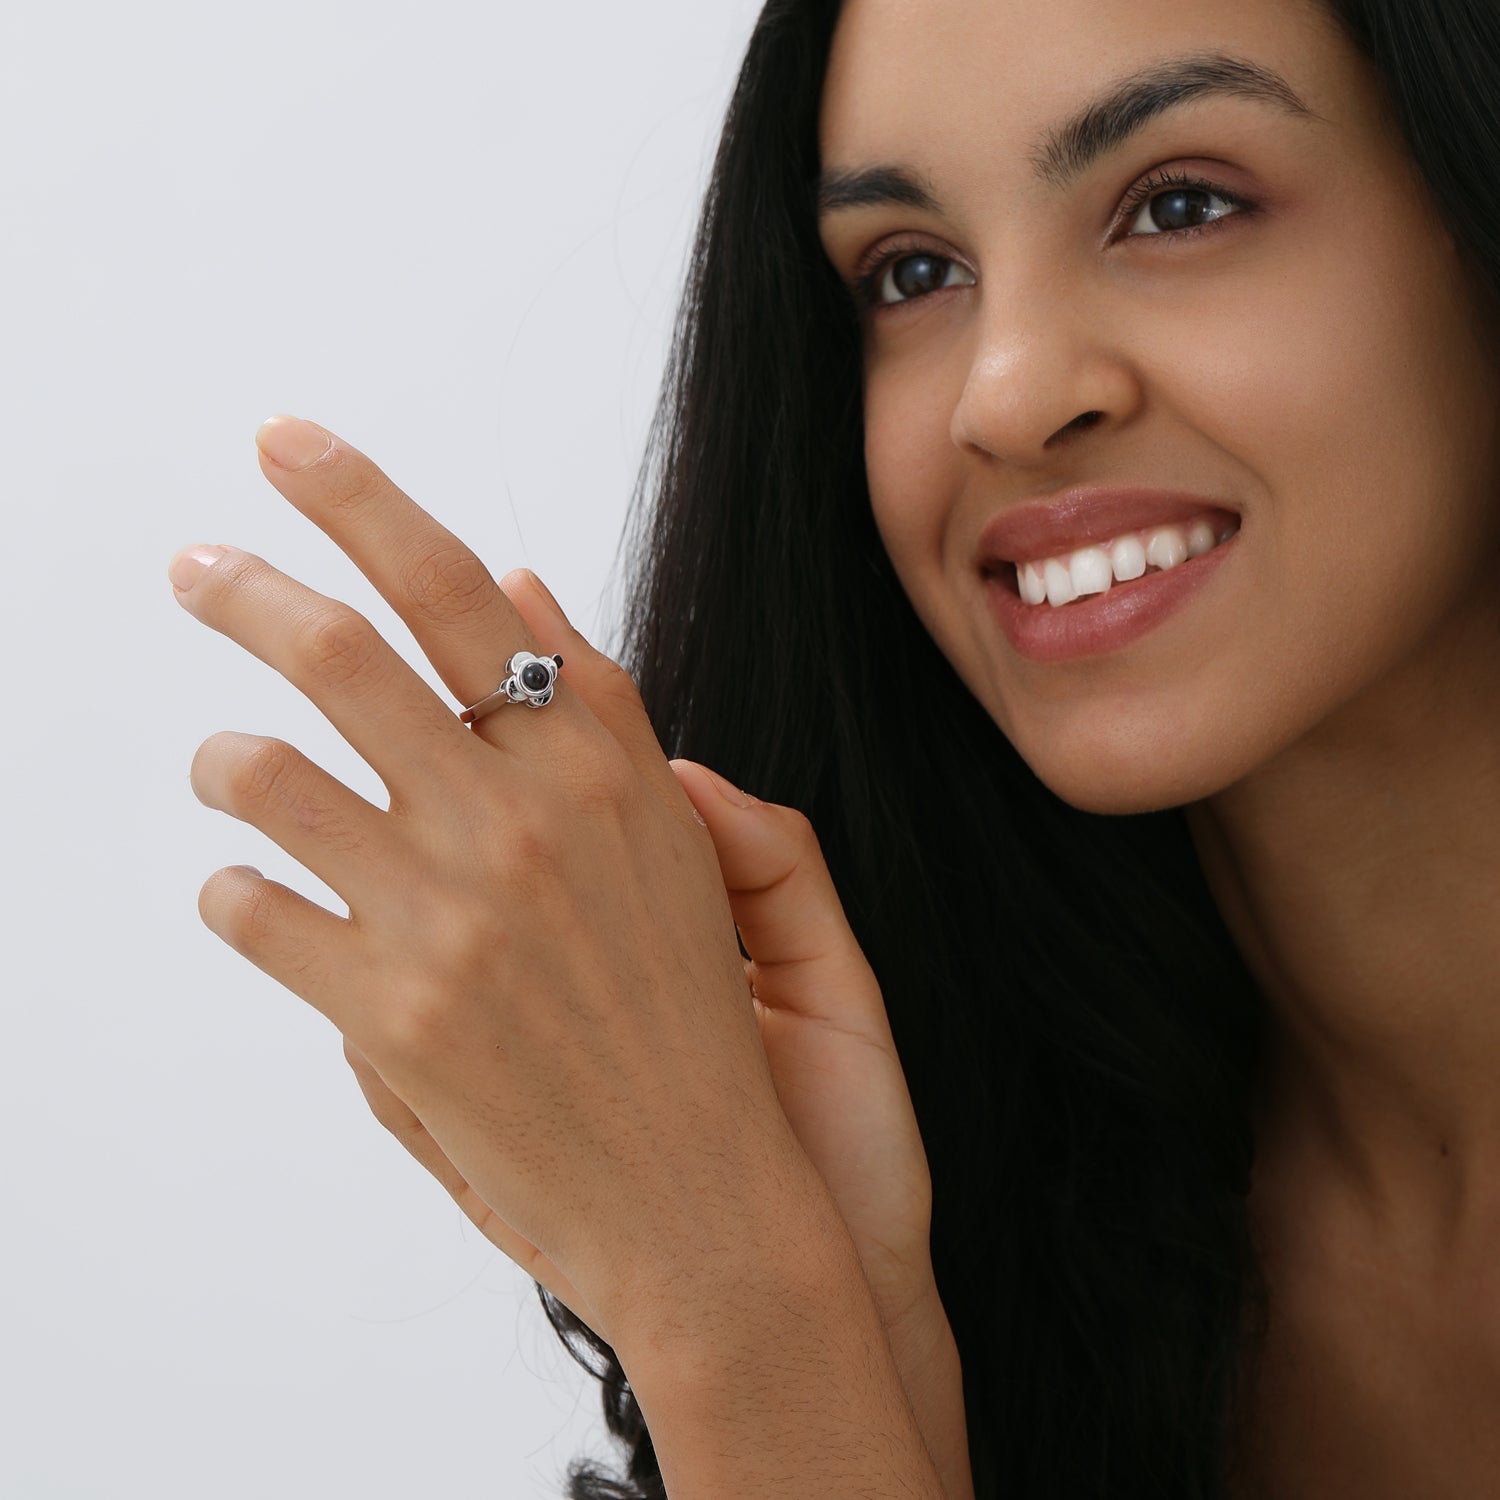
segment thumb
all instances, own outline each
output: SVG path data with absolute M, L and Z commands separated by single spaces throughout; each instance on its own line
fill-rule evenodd
M 799 810 L 751 798 L 699 763 L 675 759 L 669 764 L 713 837 L 733 916 L 745 948 L 751 956 L 756 998 L 770 1010 L 787 1010 L 889 1042 L 889 1027 L 878 982 L 850 928 L 811 823 Z

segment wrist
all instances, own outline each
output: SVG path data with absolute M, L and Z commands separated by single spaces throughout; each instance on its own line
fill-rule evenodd
M 651 1243 L 651 1248 L 614 1262 L 601 1303 L 607 1310 L 609 1340 L 624 1365 L 673 1367 L 678 1361 L 713 1361 L 717 1350 L 742 1350 L 781 1309 L 802 1305 L 834 1286 L 871 1301 L 853 1241 L 820 1175 L 793 1139 L 785 1151 L 761 1154 L 754 1172 L 740 1175 L 732 1201 L 700 1205 L 688 1229 L 677 1228 Z
M 737 1262 L 733 1273 L 715 1281 L 709 1295 L 688 1294 L 656 1319 L 628 1322 L 616 1350 L 652 1438 L 668 1494 L 807 1495 L 858 1493 L 874 1500 L 948 1500 L 949 1490 L 901 1379 L 852 1240 L 835 1208 L 831 1227 L 818 1211 L 800 1219 L 777 1253 Z
M 727 1389 L 739 1383 L 747 1368 L 771 1365 L 788 1356 L 799 1343 L 820 1343 L 826 1323 L 866 1322 L 876 1337 L 884 1334 L 854 1253 L 804 1227 L 802 1233 L 787 1240 L 784 1254 L 723 1262 L 724 1274 L 694 1289 L 682 1287 L 673 1302 L 639 1314 L 623 1325 L 616 1351 L 633 1387 L 644 1396 L 648 1390 L 660 1396 Z
M 909 1304 L 903 1317 L 887 1325 L 886 1333 L 892 1356 L 930 1454 L 941 1477 L 946 1500 L 972 1500 L 974 1492 L 970 1468 L 961 1358 L 951 1324 L 934 1282 Z

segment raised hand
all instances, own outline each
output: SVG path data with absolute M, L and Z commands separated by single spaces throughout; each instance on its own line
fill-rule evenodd
M 782 1249 L 832 1214 L 827 1189 L 796 1140 L 778 1097 L 747 986 L 716 850 L 659 747 L 629 676 L 583 641 L 530 573 L 512 573 L 498 587 L 480 562 L 357 451 L 308 423 L 274 418 L 258 435 L 266 477 L 345 550 L 401 617 L 461 705 L 493 692 L 515 650 L 565 658 L 553 701 L 541 709 L 505 705 L 468 729 L 359 614 L 235 548 L 185 548 L 171 575 L 183 607 L 281 672 L 310 698 L 375 770 L 389 793 L 389 810 L 368 803 L 286 743 L 244 735 L 214 735 L 195 756 L 191 780 L 201 800 L 261 829 L 348 903 L 344 919 L 241 866 L 211 876 L 199 899 L 205 923 L 241 953 L 320 1010 L 341 1032 L 357 1075 L 413 1140 L 430 1139 L 435 1166 L 495 1242 L 610 1342 L 670 1316 Z
M 742 943 L 756 956 L 743 963 L 779 1099 L 800 1145 L 821 1175 L 851 1233 L 884 1326 L 897 1331 L 915 1314 L 930 1312 L 935 1291 L 930 1254 L 931 1182 L 928 1164 L 876 978 L 851 932 L 810 822 L 794 809 L 760 802 L 694 761 L 670 762 L 712 835 Z M 453 1166 L 412 1111 L 387 1088 L 367 1060 L 346 1040 L 345 1052 L 373 1113 L 450 1194 L 481 1232 L 551 1291 L 562 1284 L 561 1275 L 514 1235 Z M 558 1294 L 576 1310 L 577 1297 Z

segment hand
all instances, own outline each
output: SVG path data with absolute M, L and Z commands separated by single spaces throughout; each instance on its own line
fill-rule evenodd
M 748 991 L 715 850 L 661 751 L 630 678 L 579 636 L 532 574 L 511 573 L 499 588 L 479 561 L 358 452 L 309 424 L 276 418 L 261 430 L 262 470 L 283 495 L 333 537 L 403 619 L 443 680 L 463 704 L 492 692 L 513 650 L 564 656 L 553 702 L 541 710 L 504 706 L 468 729 L 361 616 L 234 548 L 186 548 L 171 568 L 180 603 L 290 679 L 374 768 L 390 795 L 389 811 L 367 802 L 286 744 L 245 735 L 214 735 L 195 756 L 191 778 L 199 799 L 258 827 L 348 903 L 347 920 L 240 866 L 211 876 L 199 899 L 205 923 L 246 957 L 312 1004 L 342 1032 L 362 1082 L 376 1077 L 429 1137 L 496 1243 L 609 1342 L 781 1247 L 828 1201 L 779 1104 Z
M 931 1183 L 927 1160 L 875 976 L 850 930 L 810 822 L 798 811 L 749 797 L 696 761 L 678 760 L 669 763 L 715 841 L 720 867 L 743 946 L 757 955 L 743 963 L 777 1095 L 800 1145 L 824 1181 L 847 1225 L 885 1327 L 897 1330 L 912 1313 L 930 1314 L 934 1280 L 930 1257 Z M 481 1232 L 549 1289 L 561 1279 L 554 1268 L 539 1267 L 437 1146 L 418 1118 L 385 1085 L 361 1054 L 346 1041 L 345 1052 L 373 1113 L 449 1193 Z
M 694 761 L 670 763 L 711 833 L 743 947 L 762 1039 L 780 1102 L 800 1145 L 822 1177 L 851 1232 L 884 1325 L 895 1330 L 914 1312 L 928 1313 L 935 1292 L 930 1254 L 932 1188 L 928 1163 L 876 976 L 854 938 L 809 819 L 794 809 L 758 801 Z

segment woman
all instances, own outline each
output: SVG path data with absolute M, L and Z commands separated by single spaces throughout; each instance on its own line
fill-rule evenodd
M 754 35 L 718 157 L 654 447 L 628 660 L 658 738 L 766 799 L 746 807 L 685 760 L 672 765 L 708 836 L 681 816 L 631 694 L 524 574 L 497 590 L 358 454 L 315 433 L 308 466 L 265 471 L 359 560 L 466 703 L 488 691 L 483 652 L 524 623 L 577 687 L 535 716 L 484 715 L 464 751 L 366 628 L 240 554 L 213 554 L 179 597 L 307 687 L 394 783 L 392 815 L 360 806 L 284 747 L 211 740 L 194 767 L 200 796 L 261 825 L 351 901 L 347 927 L 241 870 L 204 888 L 209 923 L 332 1016 L 376 1112 L 538 1282 L 554 1325 L 604 1377 L 608 1420 L 632 1451 L 625 1483 L 579 1468 L 572 1495 L 872 1493 L 995 1496 L 1478 1495 L 1500 1470 L 1500 1322 L 1495 1274 L 1500 870 L 1500 528 L 1495 295 L 1500 286 L 1500 17 L 1486 0 L 1052 0 L 771 0 Z M 658 1004 L 657 994 L 732 994 L 701 862 L 710 843 L 746 951 L 755 1005 Z M 503 910 L 573 919 L 568 960 L 516 956 Z M 376 888 L 396 855 L 418 867 L 410 919 Z M 504 1011 L 490 996 L 533 973 L 550 1005 Z M 484 854 L 509 807 L 518 874 Z M 470 811 L 444 826 L 425 807 L 422 778 Z M 344 980 L 350 931 L 366 940 L 358 1005 Z M 630 994 L 632 1028 L 588 994 Z

